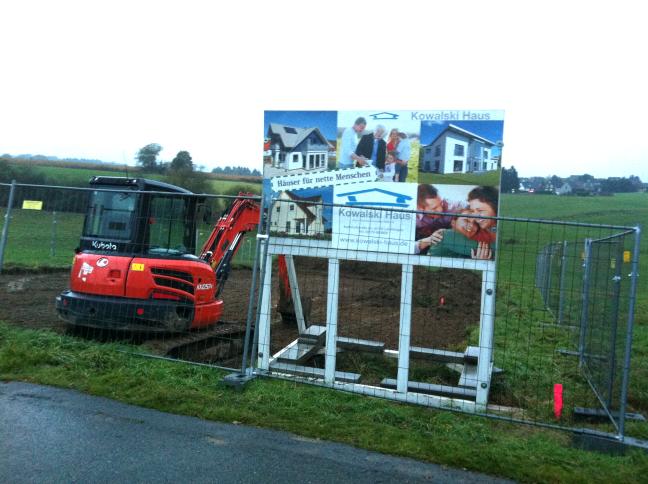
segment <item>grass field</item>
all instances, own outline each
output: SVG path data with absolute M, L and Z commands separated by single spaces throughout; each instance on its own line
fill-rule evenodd
M 625 193 L 607 197 L 562 197 L 546 195 L 503 195 L 500 204 L 500 215 L 510 217 L 516 217 L 553 220 L 634 227 L 648 220 L 648 193 Z M 639 288 L 638 292 L 639 298 L 638 303 L 641 309 L 637 315 L 638 322 L 648 324 L 648 279 L 641 276 L 638 280 Z M 640 274 L 645 274 L 648 270 L 648 238 L 644 233 L 640 246 Z M 548 240 L 559 238 L 558 228 L 545 227 L 536 237 L 544 237 Z M 506 241 L 508 235 L 504 234 L 500 238 Z M 537 239 L 533 239 L 534 245 Z
M 45 211 L 13 209 L 10 223 L 4 261 L 4 269 L 21 268 L 31 269 L 44 268 L 63 268 L 71 266 L 75 248 L 78 247 L 84 219 L 82 214 L 59 212 L 54 213 Z M 6 208 L 2 208 L 0 212 L 0 216 L 4 219 Z
M 231 195 L 238 195 L 239 192 L 245 192 L 260 195 L 262 186 L 261 183 L 255 183 L 222 179 L 216 179 L 208 181 L 211 188 L 207 193 Z
M 436 184 L 478 185 L 491 186 L 499 186 L 501 169 L 499 170 L 481 173 L 473 173 L 441 174 L 423 172 L 419 172 L 418 183 Z
M 84 214 L 58 212 L 54 213 L 45 211 L 13 209 L 4 260 L 4 268 L 8 270 L 15 269 L 22 269 L 33 270 L 45 268 L 66 268 L 71 266 L 75 248 L 78 247 L 83 226 Z M 237 253 L 233 262 L 235 266 L 251 267 L 254 257 L 255 244 L 252 236 L 245 238 Z M 197 250 L 205 242 L 211 231 L 212 224 L 201 224 L 198 229 L 197 236 Z M 2 208 L 0 212 L 0 216 L 4 220 L 6 209 Z

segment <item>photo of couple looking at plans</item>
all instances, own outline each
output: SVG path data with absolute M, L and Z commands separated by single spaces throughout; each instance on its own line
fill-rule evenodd
M 405 182 L 408 174 L 408 163 L 412 155 L 411 141 L 406 133 L 394 128 L 387 133 L 387 128 L 381 124 L 377 124 L 370 133 L 364 134 L 368 124 L 364 117 L 358 117 L 352 126 L 345 129 L 342 135 L 339 160 L 338 164 L 339 168 L 349 168 L 367 166 L 375 166 L 378 170 L 381 180 L 387 182 Z
M 433 185 L 419 184 L 417 196 L 417 211 L 442 212 L 437 214 L 417 213 L 415 253 L 443 257 L 457 257 L 487 260 L 494 259 L 496 236 L 496 219 L 478 217 L 497 217 L 499 192 L 496 187 L 488 186 Z

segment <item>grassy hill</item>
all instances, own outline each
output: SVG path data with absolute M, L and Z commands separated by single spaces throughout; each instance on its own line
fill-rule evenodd
M 47 184 L 62 186 L 87 187 L 89 179 L 93 176 L 121 176 L 142 177 L 164 181 L 166 177 L 162 174 L 156 173 L 144 173 L 137 167 L 129 167 L 106 164 L 97 164 L 59 161 L 55 162 L 37 162 L 29 160 L 12 160 L 7 161 L 9 167 L 15 167 L 17 174 L 17 183 L 31 183 L 28 179 L 21 180 L 20 174 L 25 173 L 36 177 L 40 180 L 45 179 Z M 261 194 L 261 177 L 253 177 L 218 175 L 211 173 L 203 172 L 199 174 L 208 180 L 208 193 L 219 194 L 236 194 L 241 191 Z

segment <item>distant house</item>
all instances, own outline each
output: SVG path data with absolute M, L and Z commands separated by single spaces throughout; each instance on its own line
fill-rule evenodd
M 564 183 L 560 186 L 554 189 L 554 193 L 557 195 L 567 195 L 572 193 L 572 189 L 571 185 L 567 182 L 562 182 Z
M 585 196 L 594 195 L 600 193 L 601 189 L 601 183 L 597 180 L 592 177 L 580 175 L 573 175 L 568 177 L 567 181 L 570 185 L 572 194 L 576 195 Z
M 278 200 L 273 207 L 273 212 L 271 216 L 271 231 L 285 233 L 291 235 L 310 235 L 323 234 L 325 230 L 325 219 L 323 215 L 322 196 L 317 196 L 306 198 L 299 197 L 294 192 L 284 191 L 280 193 Z
M 452 124 L 449 124 L 431 143 L 423 147 L 423 161 L 421 165 L 421 171 L 439 173 L 462 173 L 491 171 L 498 169 L 499 158 L 492 155 L 493 147 L 497 146 L 496 143 Z
M 519 192 L 537 193 L 544 193 L 548 191 L 553 193 L 553 186 L 549 180 L 543 177 L 530 177 L 526 178 L 519 178 L 520 183 Z
M 271 123 L 268 128 L 266 139 L 269 140 L 269 150 L 264 152 L 265 162 L 275 168 L 288 171 L 299 170 L 327 170 L 328 159 L 331 148 L 330 144 L 317 128 L 299 128 L 275 123 Z

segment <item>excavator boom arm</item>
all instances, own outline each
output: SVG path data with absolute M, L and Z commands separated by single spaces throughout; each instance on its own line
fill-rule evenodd
M 238 197 L 247 197 L 235 199 L 219 219 L 206 242 L 202 247 L 200 257 L 209 263 L 215 272 L 218 286 L 217 293 L 218 297 L 229 274 L 231 261 L 240 247 L 244 234 L 257 228 L 260 217 L 260 207 L 258 202 L 250 198 L 251 194 L 240 193 Z

